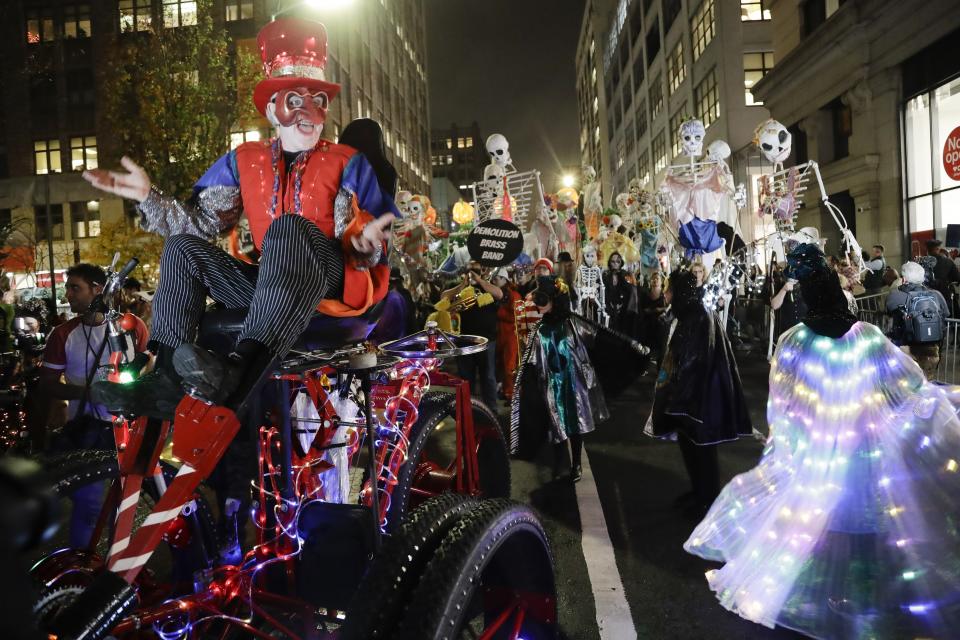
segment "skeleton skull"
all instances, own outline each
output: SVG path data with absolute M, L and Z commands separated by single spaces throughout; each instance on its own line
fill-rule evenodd
M 610 232 L 616 232 L 622 225 L 622 220 L 621 216 L 614 214 L 609 217 L 609 223 L 608 227 Z
M 707 146 L 707 156 L 709 160 L 716 162 L 724 161 L 731 156 L 731 150 L 728 144 L 722 140 L 715 140 Z
M 595 246 L 588 244 L 584 246 L 582 252 L 582 256 L 585 266 L 591 267 L 595 266 L 597 262 L 597 252 Z
M 509 152 L 509 144 L 506 138 L 502 134 L 496 133 L 489 136 L 486 141 L 485 146 L 487 151 L 490 156 L 492 162 L 503 168 L 513 163 Z
M 773 119 L 769 119 L 761 124 L 755 131 L 755 143 L 760 149 L 765 158 L 772 163 L 776 164 L 784 162 L 791 152 L 792 136 L 785 126 Z
M 422 221 L 425 210 L 423 203 L 415 199 L 409 200 L 408 209 L 408 213 L 411 223 L 418 224 Z
M 494 162 L 484 167 L 483 180 L 486 181 L 491 181 L 498 184 L 501 182 L 505 175 L 503 167 Z
M 401 213 L 405 216 L 409 214 L 409 204 L 413 195 L 410 191 L 402 190 L 397 193 L 395 201 Z
M 616 196 L 615 201 L 616 206 L 618 210 L 622 211 L 626 211 L 629 203 L 630 195 L 627 193 L 621 193 Z
M 695 157 L 702 154 L 703 142 L 705 134 L 705 128 L 701 120 L 694 119 L 683 122 L 680 126 L 679 133 L 683 150 L 683 154 L 690 157 Z
M 592 166 L 588 165 L 584 165 L 581 170 L 584 181 L 586 183 L 592 182 L 596 180 L 596 171 Z

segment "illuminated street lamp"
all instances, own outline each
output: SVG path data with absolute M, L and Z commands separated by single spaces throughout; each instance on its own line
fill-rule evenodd
M 575 176 L 571 174 L 564 174 L 562 177 L 562 186 L 568 188 L 573 187 L 575 183 Z

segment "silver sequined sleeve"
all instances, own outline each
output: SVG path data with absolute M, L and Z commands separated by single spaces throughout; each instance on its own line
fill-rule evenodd
M 207 187 L 198 193 L 195 204 L 181 202 L 174 197 L 165 195 L 152 186 L 148 197 L 137 206 L 141 216 L 141 229 L 166 237 L 178 234 L 194 235 L 209 240 L 214 238 L 219 234 L 232 229 L 238 222 L 243 209 L 239 188 L 227 186 Z
M 334 231 L 336 239 L 342 239 L 346 229 L 353 216 L 353 200 L 354 196 L 348 189 L 340 188 L 334 202 Z M 360 261 L 357 266 L 366 268 L 375 266 L 380 263 L 384 253 L 382 245 L 377 247 L 373 254 L 366 259 Z

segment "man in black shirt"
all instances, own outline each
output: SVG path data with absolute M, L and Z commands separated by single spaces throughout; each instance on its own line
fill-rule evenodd
M 949 304 L 951 303 L 952 285 L 954 283 L 960 282 L 960 271 L 955 264 L 946 254 L 941 247 L 942 243 L 940 240 L 933 239 L 926 242 L 928 254 L 936 258 L 936 263 L 933 268 L 933 282 L 928 284 L 942 294 Z
M 469 382 L 472 396 L 481 398 L 490 409 L 496 412 L 497 388 L 495 360 L 497 331 L 497 304 L 488 304 L 484 306 L 474 306 L 460 312 L 460 333 L 464 335 L 475 335 L 487 338 L 488 342 L 487 349 L 480 353 L 458 357 L 457 362 L 460 376 Z M 461 284 L 444 292 L 441 296 L 452 301 L 466 286 L 474 286 L 478 295 L 488 293 L 498 302 L 503 296 L 501 289 L 488 281 L 485 271 L 478 262 L 471 261 Z

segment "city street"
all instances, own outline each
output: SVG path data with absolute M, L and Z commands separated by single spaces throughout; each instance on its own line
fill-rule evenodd
M 654 377 L 649 373 L 618 399 L 609 403 L 613 418 L 585 438 L 585 447 L 630 614 L 637 638 L 751 640 L 802 637 L 782 629 L 770 630 L 746 621 L 720 607 L 702 575 L 714 565 L 686 553 L 681 546 L 697 522 L 672 505 L 675 498 L 690 488 L 677 445 L 654 440 L 641 433 L 650 408 Z M 622 626 L 601 635 L 597 621 L 598 585 L 591 584 L 586 565 L 596 566 L 597 558 L 583 551 L 581 530 L 598 522 L 584 522 L 576 493 L 588 494 L 589 473 L 575 486 L 566 479 L 551 481 L 551 453 L 545 449 L 535 463 L 513 461 L 513 497 L 532 503 L 544 517 L 556 559 L 559 606 L 563 632 L 568 639 L 624 638 Z M 755 427 L 766 433 L 765 411 L 768 365 L 762 356 L 740 353 L 738 362 Z M 747 439 L 719 447 L 723 482 L 755 465 L 761 453 L 761 442 Z M 605 580 L 602 603 L 617 597 Z M 624 620 L 612 619 L 607 624 L 623 624 Z

